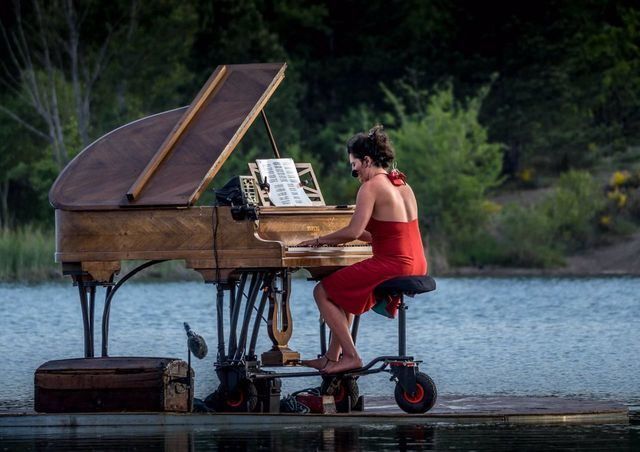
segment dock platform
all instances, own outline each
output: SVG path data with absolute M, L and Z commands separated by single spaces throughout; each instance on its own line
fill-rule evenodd
M 501 396 L 440 396 L 435 407 L 426 414 L 416 415 L 406 414 L 399 409 L 393 399 L 388 397 L 367 397 L 364 412 L 329 414 L 189 413 L 94 413 L 46 414 L 31 412 L 0 412 L 0 430 L 24 427 L 70 428 L 106 426 L 149 426 L 240 427 L 275 424 L 280 425 L 342 425 L 383 424 L 387 425 L 455 423 L 492 424 L 629 424 L 629 408 L 622 403 L 607 401 L 553 397 Z

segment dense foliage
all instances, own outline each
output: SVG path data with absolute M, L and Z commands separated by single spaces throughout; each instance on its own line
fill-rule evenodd
M 348 176 L 344 144 L 348 136 L 382 122 L 387 127 L 398 150 L 400 168 L 407 173 L 421 203 L 423 225 L 431 247 L 455 265 L 497 262 L 521 265 L 554 265 L 564 253 L 591 244 L 598 234 L 627 232 L 639 219 L 637 189 L 633 186 L 640 156 L 640 11 L 635 2 L 622 0 L 582 0 L 499 3 L 430 0 L 384 1 L 249 0 L 65 1 L 26 0 L 0 3 L 0 60 L 0 227 L 51 227 L 53 219 L 46 192 L 60 170 L 78 152 L 96 138 L 122 124 L 145 115 L 187 104 L 217 64 L 288 61 L 287 79 L 266 108 L 282 153 L 313 164 L 329 203 L 353 202 L 357 183 Z M 554 194 L 534 209 L 511 206 L 502 209 L 486 201 L 487 192 L 503 181 L 534 187 L 573 169 L 630 175 L 624 184 L 609 184 L 606 194 L 597 187 L 607 182 L 573 171 L 564 176 Z M 261 124 L 256 123 L 213 184 L 221 186 L 229 175 L 246 172 L 246 162 L 271 152 Z
M 549 267 L 563 263 L 563 254 L 581 249 L 596 242 L 599 230 L 598 219 L 605 206 L 606 200 L 602 193 L 599 185 L 588 173 L 580 171 L 570 171 L 561 176 L 557 187 L 539 203 L 532 207 L 527 208 L 514 204 L 507 204 L 497 217 L 497 233 L 495 239 L 498 245 L 494 249 L 493 261 L 509 265 Z

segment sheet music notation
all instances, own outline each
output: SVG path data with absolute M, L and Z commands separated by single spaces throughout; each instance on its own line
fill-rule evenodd
M 269 199 L 274 206 L 311 206 L 312 202 L 304 191 L 296 168 L 293 159 L 289 158 L 284 158 L 280 159 L 260 159 L 256 160 L 257 165 L 262 179 L 267 178 L 267 181 L 270 186 Z

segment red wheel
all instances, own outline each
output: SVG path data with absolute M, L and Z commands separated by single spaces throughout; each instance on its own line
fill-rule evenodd
M 226 400 L 226 404 L 230 407 L 236 409 L 242 406 L 243 403 L 245 399 L 244 394 L 244 392 L 239 390 L 234 393 L 236 394 L 230 394 L 228 399 Z
M 236 389 L 231 393 L 224 388 L 220 387 L 213 393 L 205 399 L 205 404 L 209 407 L 218 412 L 251 412 L 256 409 L 258 400 L 256 387 L 250 380 L 243 380 L 238 385 Z
M 413 404 L 420 403 L 424 397 L 424 390 L 422 385 L 418 384 L 416 386 L 416 390 L 415 395 L 411 396 L 408 392 L 404 392 L 403 397 L 404 399 Z
M 328 391 L 330 389 L 333 378 L 329 377 L 324 377 L 321 387 L 321 393 L 324 395 L 333 395 L 337 412 L 350 412 L 355 406 L 359 397 L 359 389 L 355 379 L 351 377 L 346 377 L 342 378 L 334 392 L 330 394 Z
M 404 412 L 415 414 L 420 414 L 429 411 L 435 404 L 437 397 L 437 391 L 434 381 L 427 375 L 418 371 L 416 375 L 416 392 L 412 395 L 404 391 L 400 385 L 396 385 L 395 392 L 395 398 L 398 405 Z

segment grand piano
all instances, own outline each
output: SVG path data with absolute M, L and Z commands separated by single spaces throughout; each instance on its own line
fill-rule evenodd
M 285 76 L 286 63 L 272 64 L 226 65 L 218 66 L 190 105 L 143 118 L 111 131 L 91 144 L 67 165 L 50 190 L 49 199 L 55 210 L 56 260 L 78 288 L 83 316 L 85 357 L 94 357 L 94 316 L 97 287 L 106 287 L 102 332 L 102 356 L 108 356 L 108 325 L 111 300 L 123 283 L 140 270 L 164 260 L 182 260 L 217 288 L 218 368 L 224 368 L 249 361 L 260 364 L 254 350 L 263 311 L 268 308 L 268 332 L 274 347 L 261 355 L 262 363 L 274 366 L 292 364 L 300 357 L 287 346 L 293 327 L 290 309 L 292 271 L 305 267 L 315 279 L 371 256 L 371 247 L 358 241 L 338 247 L 302 248 L 294 246 L 301 241 L 317 237 L 347 225 L 353 213 L 353 206 L 326 206 L 320 197 L 307 207 L 277 207 L 264 202 L 266 189 L 259 177 L 250 176 L 242 179 L 243 200 L 241 204 L 201 206 L 195 205 L 254 121 L 261 115 L 265 123 L 268 139 L 276 158 L 280 156 L 263 109 Z M 118 279 L 122 261 L 144 261 L 138 267 Z M 230 330 L 227 345 L 223 329 L 224 315 L 229 315 Z M 320 187 L 304 186 L 312 194 L 317 194 Z M 226 181 L 214 181 L 219 188 Z

